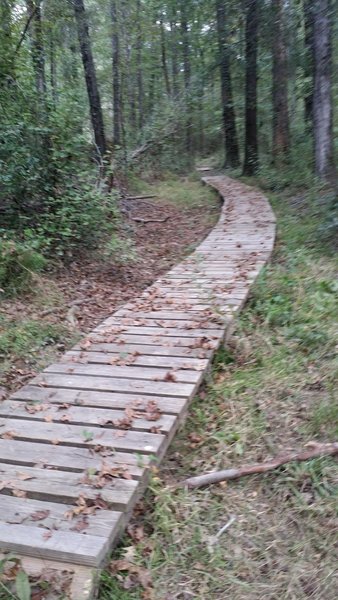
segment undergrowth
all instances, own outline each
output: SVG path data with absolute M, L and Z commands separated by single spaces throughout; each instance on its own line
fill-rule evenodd
M 333 458 L 320 458 L 300 464 L 291 463 L 273 472 L 199 490 L 171 489 L 171 484 L 194 474 L 265 459 L 280 452 L 301 448 L 311 440 L 327 442 L 337 439 L 338 407 L 336 385 L 337 375 L 337 302 L 336 263 L 332 256 L 330 237 L 322 234 L 327 216 L 322 203 L 323 193 L 317 190 L 315 194 L 302 190 L 301 197 L 288 194 L 280 194 L 271 198 L 278 217 L 278 237 L 274 258 L 258 279 L 228 347 L 218 353 L 210 380 L 193 403 L 185 426 L 176 438 L 161 469 L 155 472 L 144 502 L 140 506 L 129 531 L 113 556 L 114 560 L 123 558 L 152 574 L 153 588 L 142 589 L 139 580 L 122 569 L 114 576 L 107 570 L 102 577 L 100 600 L 138 600 L 152 598 L 156 600 L 221 600 L 298 599 L 335 600 L 337 591 L 335 542 L 336 534 L 338 472 Z M 213 545 L 214 536 L 232 515 L 235 520 Z

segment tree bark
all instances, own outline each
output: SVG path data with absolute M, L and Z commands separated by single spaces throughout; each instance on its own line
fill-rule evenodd
M 305 40 L 306 63 L 305 66 L 305 75 L 307 79 L 307 91 L 304 100 L 304 117 L 307 127 L 312 130 L 313 120 L 313 102 L 314 80 L 314 23 L 313 4 L 313 0 L 304 0 L 303 8 L 304 12 Z
M 177 31 L 176 23 L 173 19 L 170 22 L 170 37 L 171 61 L 172 83 L 173 98 L 176 99 L 178 98 L 180 92 L 179 79 L 179 73 L 178 56 L 179 48 L 178 50 Z M 176 17 L 176 9 L 175 11 L 175 19 Z
M 0 3 L 0 78 L 0 86 L 9 85 L 15 80 L 14 56 L 14 52 L 12 32 L 12 15 L 11 11 L 12 5 L 9 0 L 2 0 Z
M 137 36 L 136 51 L 137 73 L 137 79 L 138 101 L 138 115 L 139 127 L 142 128 L 144 124 L 144 92 L 143 81 L 142 58 L 142 49 L 143 41 L 141 19 L 141 4 L 140 0 L 137 0 L 136 9 L 137 7 Z
M 273 84 L 272 89 L 273 111 L 273 136 L 272 151 L 274 162 L 278 164 L 284 161 L 289 151 L 289 125 L 288 102 L 288 60 L 285 36 L 284 7 L 284 0 L 275 0 L 273 4 L 273 36 L 272 51 L 273 59 L 272 74 Z
M 225 4 L 224 0 L 216 0 L 216 6 L 217 26 L 219 49 L 220 70 L 221 82 L 221 94 L 223 117 L 224 143 L 225 145 L 225 167 L 238 167 L 240 163 L 239 158 L 239 153 L 233 97 L 229 55 L 226 32 L 226 23 Z
M 259 0 L 246 0 L 245 54 L 246 60 L 245 108 L 245 154 L 243 170 L 243 175 L 251 176 L 257 172 L 258 166 L 258 144 L 257 121 L 257 63 L 258 41 L 258 4 Z
M 334 443 L 325 444 L 313 443 L 308 444 L 309 449 L 304 450 L 298 453 L 286 454 L 281 455 L 271 460 L 265 462 L 242 466 L 243 467 L 233 468 L 189 478 L 183 481 L 181 485 L 191 489 L 203 487 L 207 485 L 219 483 L 223 481 L 228 481 L 255 474 L 264 473 L 278 468 L 283 465 L 293 461 L 300 462 L 306 461 L 323 456 L 333 456 L 338 454 L 338 443 Z
M 37 93 L 44 103 L 46 100 L 47 88 L 45 70 L 45 54 L 43 41 L 41 9 L 41 0 L 26 0 L 28 17 L 31 21 L 31 40 L 32 58 L 35 76 Z
M 330 180 L 334 175 L 333 148 L 333 121 L 332 98 L 332 57 L 331 38 L 332 24 L 331 5 L 330 0 L 315 0 L 314 5 L 314 48 L 315 70 L 315 80 L 313 102 L 314 124 L 315 162 L 315 171 L 317 176 L 324 180 Z
M 191 83 L 191 71 L 190 48 L 190 38 L 188 20 L 188 7 L 185 0 L 181 0 L 181 21 L 182 41 L 184 76 L 185 98 L 187 118 L 186 119 L 186 149 L 189 157 L 191 157 L 193 153 L 192 128 L 192 107 L 190 95 L 191 91 L 190 87 Z
M 121 146 L 121 99 L 120 76 L 120 46 L 119 33 L 118 12 L 118 8 L 117 6 L 118 0 L 111 0 L 112 39 L 112 61 L 113 83 L 113 128 L 114 146 Z
M 169 97 L 171 94 L 171 87 L 169 77 L 167 62 L 166 39 L 164 27 L 162 17 L 159 22 L 160 24 L 161 51 L 161 56 L 163 73 L 165 84 L 166 92 Z
M 90 109 L 91 120 L 94 133 L 95 142 L 98 153 L 101 158 L 105 155 L 107 150 L 101 102 L 97 81 L 93 56 L 92 51 L 86 12 L 83 0 L 72 0 L 77 24 L 78 36 L 85 77 Z

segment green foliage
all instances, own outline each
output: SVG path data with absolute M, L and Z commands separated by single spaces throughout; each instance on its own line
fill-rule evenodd
M 30 285 L 34 280 L 36 274 L 41 272 L 45 268 L 47 261 L 33 246 L 27 242 L 22 242 L 4 237 L 0 242 L 0 285 L 6 293 L 15 293 Z
M 66 328 L 60 325 L 46 324 L 36 320 L 23 320 L 19 323 L 14 321 L 12 322 L 5 319 L 5 317 L 0 317 L 0 329 L 1 333 L 0 340 L 0 355 L 2 359 L 12 355 L 21 358 L 26 358 L 33 355 L 42 348 L 63 341 L 66 334 Z

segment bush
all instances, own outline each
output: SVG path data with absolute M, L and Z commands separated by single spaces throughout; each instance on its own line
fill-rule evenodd
M 22 242 L 4 238 L 3 240 L 0 240 L 0 285 L 5 293 L 10 294 L 18 291 L 31 284 L 34 279 L 34 276 L 45 268 L 47 261 L 42 255 L 27 242 Z

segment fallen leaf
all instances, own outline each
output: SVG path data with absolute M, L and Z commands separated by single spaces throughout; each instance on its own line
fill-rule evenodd
M 50 512 L 50 510 L 41 510 L 35 512 L 30 515 L 30 519 L 33 521 L 39 521 L 43 520 L 49 516 Z

